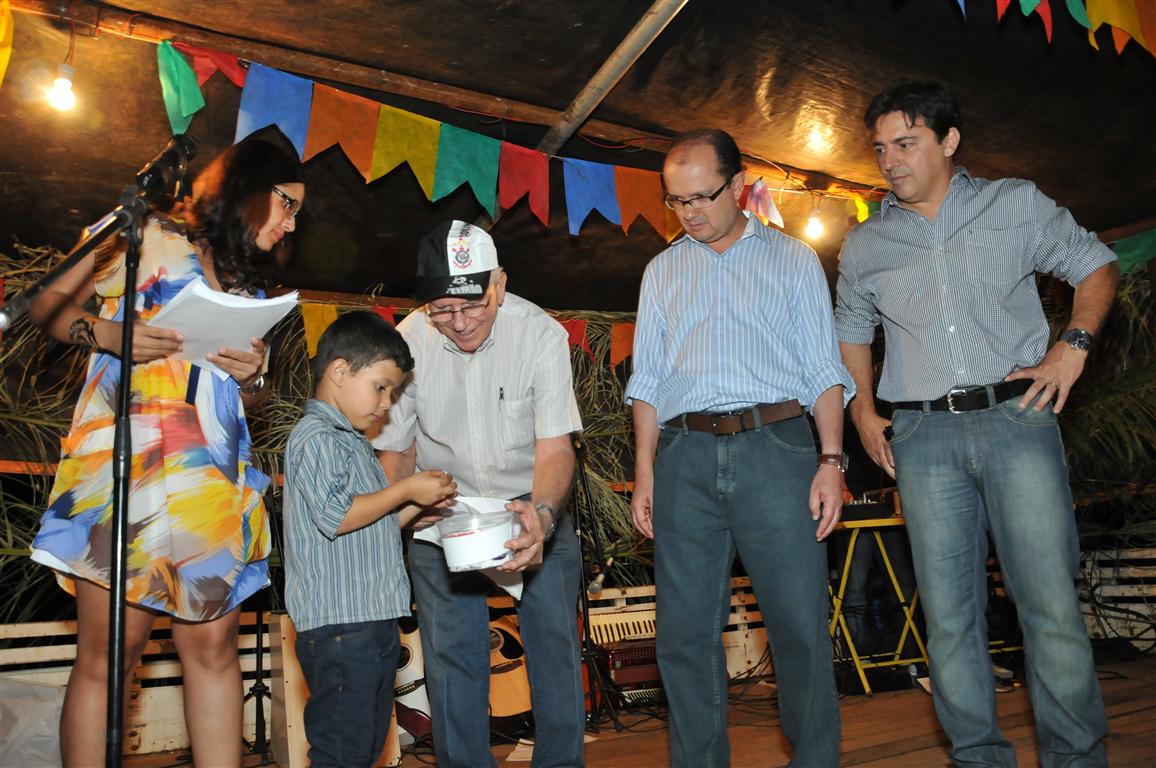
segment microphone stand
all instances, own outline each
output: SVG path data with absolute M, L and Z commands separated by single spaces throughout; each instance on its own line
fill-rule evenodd
M 93 226 L 62 262 L 27 291 L 16 298 L 0 311 L 0 331 L 5 330 L 28 311 L 33 298 L 114 234 L 123 233 L 126 240 L 124 294 L 122 301 L 121 372 L 117 388 L 116 413 L 112 456 L 113 510 L 111 521 L 111 557 L 109 613 L 108 668 L 105 768 L 120 768 L 123 746 L 124 629 L 125 620 L 127 525 L 131 461 L 131 438 L 130 423 L 132 356 L 137 278 L 143 222 L 151 203 L 162 196 L 173 172 L 182 180 L 187 161 L 195 152 L 195 142 L 183 134 L 173 138 L 159 156 L 138 172 L 135 183 L 125 187 L 118 206 Z
M 614 722 L 616 732 L 625 728 L 618 718 L 608 691 L 611 686 L 604 677 L 602 671 L 605 655 L 604 651 L 592 640 L 590 618 L 590 603 L 587 584 L 585 561 L 580 556 L 578 565 L 582 571 L 581 588 L 582 644 L 581 663 L 587 670 L 590 692 L 590 710 L 586 717 L 587 729 L 598 733 L 598 724 L 607 716 Z M 579 433 L 571 435 L 575 450 L 577 475 L 582 492 L 581 496 L 587 506 L 586 513 L 582 513 L 582 504 L 576 494 L 573 506 L 575 523 L 581 549 L 583 525 L 588 525 L 593 543 L 597 550 L 596 555 L 601 563 L 602 546 L 597 526 L 592 523 L 591 497 L 585 463 L 585 442 Z

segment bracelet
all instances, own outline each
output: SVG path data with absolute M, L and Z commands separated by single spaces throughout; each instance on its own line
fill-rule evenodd
M 544 538 L 549 540 L 554 535 L 556 528 L 556 519 L 557 515 L 555 510 L 550 504 L 540 503 L 534 506 L 535 511 L 539 513 L 545 512 L 549 515 L 550 521 L 550 528 Z
M 265 385 L 265 378 L 262 372 L 250 385 L 239 385 L 240 394 L 252 396 L 259 394 Z
M 824 454 L 819 455 L 817 462 L 817 467 L 825 464 L 837 467 L 840 471 L 845 472 L 848 466 L 849 458 L 846 453 Z

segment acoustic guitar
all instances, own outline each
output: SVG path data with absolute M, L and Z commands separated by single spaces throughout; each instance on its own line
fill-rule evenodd
M 491 670 L 489 700 L 491 718 L 501 718 L 522 717 L 531 712 L 531 697 L 524 649 L 514 616 L 506 615 L 493 619 L 490 623 Z

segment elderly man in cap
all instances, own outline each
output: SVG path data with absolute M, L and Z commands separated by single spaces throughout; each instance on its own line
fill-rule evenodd
M 419 245 L 415 298 L 427 303 L 397 325 L 416 359 L 413 377 L 390 412 L 390 422 L 373 442 L 392 482 L 425 467 L 445 468 L 456 478 L 461 495 L 510 499 L 523 529 L 513 544 L 514 558 L 500 568 L 524 573 L 524 589 L 518 605 L 519 623 L 528 668 L 535 725 L 534 766 L 583 766 L 584 711 L 576 605 L 581 577 L 579 544 L 565 506 L 576 462 L 569 434 L 582 428 L 572 384 L 567 334 L 543 309 L 506 291 L 507 276 L 498 264 L 495 243 L 485 231 L 457 220 L 435 228 Z M 438 768 L 496 766 L 489 743 L 489 581 L 477 572 L 450 573 L 440 547 L 414 539 L 408 554 L 419 619 Z

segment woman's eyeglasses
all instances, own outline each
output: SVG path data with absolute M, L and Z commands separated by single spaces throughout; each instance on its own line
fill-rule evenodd
M 302 201 L 287 194 L 275 186 L 271 189 L 281 200 L 288 219 L 294 219 L 300 211 Z

